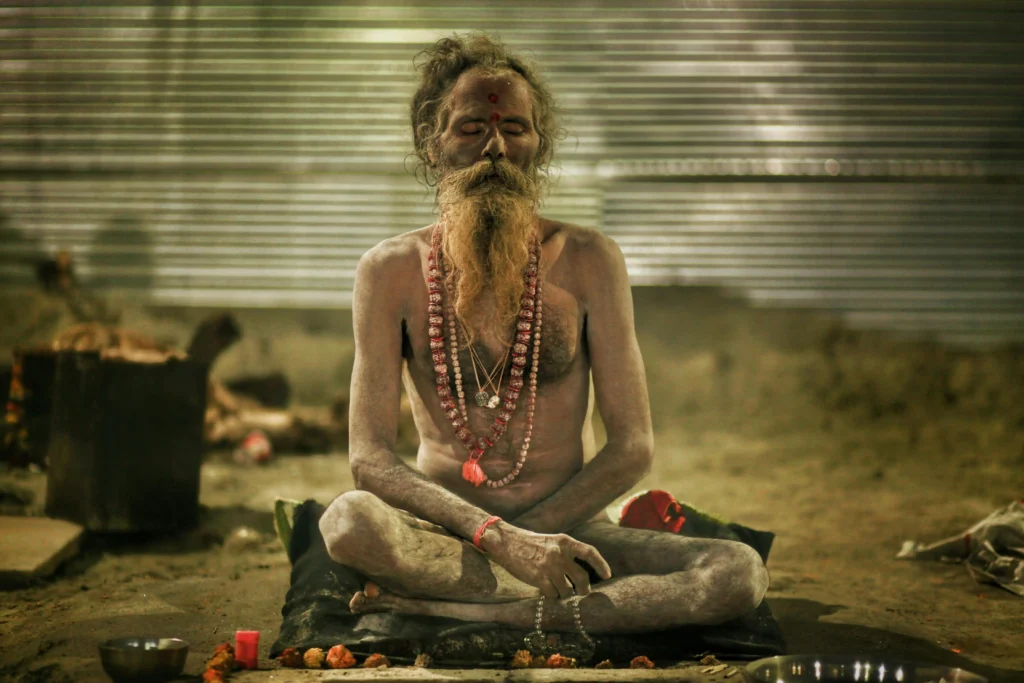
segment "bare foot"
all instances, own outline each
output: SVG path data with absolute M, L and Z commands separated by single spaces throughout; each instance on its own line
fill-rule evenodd
M 383 592 L 378 585 L 369 581 L 365 586 L 363 591 L 359 591 L 354 594 L 349 604 L 350 611 L 355 614 L 391 611 L 397 611 L 403 599 Z
M 350 611 L 354 614 L 389 612 L 400 614 L 432 616 L 458 619 L 464 621 L 475 621 L 498 622 L 502 614 L 516 612 L 520 621 L 509 622 L 512 626 L 522 621 L 524 627 L 532 622 L 534 611 L 534 600 L 521 600 L 514 603 L 464 603 L 410 598 L 383 591 L 380 586 L 372 582 L 367 582 L 362 591 L 355 592 L 349 604 Z M 519 606 L 518 610 L 509 609 L 512 604 Z

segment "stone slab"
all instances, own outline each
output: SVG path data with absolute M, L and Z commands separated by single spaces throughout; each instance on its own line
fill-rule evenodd
M 750 679 L 741 668 L 729 667 L 708 675 L 702 672 L 708 668 L 699 665 L 683 668 L 647 670 L 616 669 L 610 670 L 587 669 L 573 670 L 566 669 L 554 670 L 422 669 L 411 667 L 399 667 L 383 669 L 311 670 L 282 669 L 238 672 L 231 677 L 241 683 L 363 683 L 385 681 L 389 683 L 615 683 L 630 681 L 657 683 L 749 683 Z
M 60 564 L 78 553 L 83 529 L 80 525 L 67 521 L 36 517 L 0 516 L 0 581 L 16 583 L 50 575 Z

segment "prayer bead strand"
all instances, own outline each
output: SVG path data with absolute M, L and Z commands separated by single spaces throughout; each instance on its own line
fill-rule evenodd
M 470 429 L 458 353 L 458 342 L 453 287 L 440 250 L 441 239 L 444 222 L 443 217 L 432 231 L 431 250 L 428 257 L 428 296 L 429 334 L 438 392 L 442 409 L 452 425 L 457 437 L 469 451 L 469 457 L 463 466 L 463 477 L 478 487 L 482 482 L 493 488 L 504 486 L 516 477 L 526 460 L 532 435 L 532 424 L 536 401 L 537 372 L 542 320 L 542 304 L 540 278 L 540 248 L 536 239 L 531 245 L 528 264 L 524 277 L 526 285 L 516 323 L 516 341 L 512 349 L 512 366 L 502 411 L 494 418 L 489 437 L 475 437 Z M 527 364 L 527 345 L 532 335 L 534 342 L 524 437 L 516 465 L 500 480 L 490 480 L 478 464 L 479 459 L 504 433 L 515 412 L 523 383 L 524 368 Z M 456 391 L 454 399 L 449 385 L 447 355 L 444 350 L 444 325 L 446 321 L 449 329 L 449 340 Z M 444 288 L 449 292 L 447 306 L 442 305 Z
M 525 428 L 518 459 L 510 471 L 502 478 L 498 480 L 488 480 L 487 485 L 492 488 L 499 488 L 506 485 L 516 478 L 526 461 L 532 438 L 532 431 L 536 400 L 536 393 L 543 312 L 542 295 L 542 285 L 538 273 L 530 276 L 535 281 L 529 285 L 524 298 L 535 298 L 535 317 L 533 335 L 534 341 L 531 368 L 529 378 L 529 392 L 527 402 L 526 419 Z M 515 401 L 518 397 L 517 391 L 511 401 L 506 397 L 507 404 L 511 404 L 514 410 Z M 517 343 L 516 346 L 522 346 L 522 352 L 525 356 L 526 344 Z M 537 264 L 531 264 L 531 268 L 539 267 L 539 258 Z
M 584 662 L 592 658 L 596 650 L 596 643 L 583 627 L 579 604 L 581 599 L 579 595 L 574 595 L 568 600 L 572 608 L 574 623 L 581 638 L 581 644 L 577 647 L 564 644 L 560 647 L 561 653 L 570 656 L 574 655 Z M 534 630 L 528 633 L 524 638 L 524 645 L 532 654 L 544 656 L 550 649 L 542 629 L 543 613 L 545 599 L 542 595 L 538 599 L 534 621 Z

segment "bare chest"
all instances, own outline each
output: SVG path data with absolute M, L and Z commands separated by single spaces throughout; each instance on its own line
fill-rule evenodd
M 544 292 L 542 332 L 538 370 L 538 385 L 553 384 L 569 373 L 578 361 L 582 344 L 582 316 L 578 300 L 566 291 L 546 282 Z M 460 325 L 456 328 L 459 335 L 459 364 L 462 374 L 462 381 L 470 395 L 490 382 L 496 387 L 503 377 L 507 381 L 513 363 L 507 340 L 512 338 L 511 330 L 477 329 L 472 345 L 467 345 L 464 329 Z M 404 355 L 411 368 L 434 377 L 434 368 L 428 334 L 428 319 L 425 298 L 421 311 L 413 311 L 406 322 L 405 330 Z M 449 360 L 450 379 L 454 383 L 453 363 Z

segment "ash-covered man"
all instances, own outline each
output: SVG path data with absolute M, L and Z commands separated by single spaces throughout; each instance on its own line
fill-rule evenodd
M 361 258 L 354 290 L 355 363 L 351 389 L 350 460 L 357 489 L 334 499 L 319 523 L 331 557 L 373 579 L 349 605 L 354 612 L 395 611 L 532 628 L 540 601 L 545 629 L 572 632 L 581 624 L 591 633 L 653 631 L 686 624 L 718 624 L 757 608 L 768 586 L 768 574 L 757 552 L 744 544 L 617 527 L 602 512 L 649 472 L 654 454 L 645 371 L 634 330 L 632 302 L 623 256 L 613 241 L 596 231 L 541 217 L 537 213 L 557 131 L 552 97 L 534 67 L 491 38 L 477 35 L 443 39 L 425 52 L 411 113 L 415 149 L 429 180 L 437 185 L 438 223 L 384 241 Z M 394 454 L 402 382 L 409 396 L 421 443 L 415 470 Z M 607 429 L 607 444 L 595 455 L 589 403 L 591 374 L 596 401 Z

